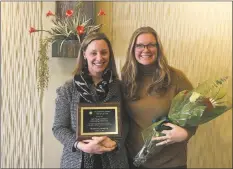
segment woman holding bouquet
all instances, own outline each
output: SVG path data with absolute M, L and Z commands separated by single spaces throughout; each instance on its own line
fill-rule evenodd
M 129 155 L 130 167 L 133 168 L 138 168 L 133 165 L 133 159 L 144 145 L 144 142 L 141 133 L 144 129 L 151 125 L 153 120 L 164 117 L 168 114 L 173 97 L 181 91 L 186 89 L 190 90 L 193 88 L 190 82 L 182 72 L 168 65 L 159 36 L 153 28 L 149 27 L 142 27 L 133 32 L 128 49 L 126 61 L 122 69 L 121 74 L 122 80 L 123 82 L 129 110 L 130 122 L 129 134 L 126 143 Z M 156 151 L 140 168 L 187 168 L 187 143 L 190 138 L 195 132 L 197 128 L 183 128 L 171 123 L 166 123 L 167 129 L 161 132 L 166 136 L 154 137 L 153 140 L 157 140 Z
M 120 83 L 117 75 L 114 57 L 111 45 L 107 37 L 102 33 L 92 33 L 87 35 L 81 45 L 77 61 L 77 66 L 75 70 L 73 79 L 68 81 L 63 85 L 57 89 L 56 107 L 53 128 L 54 135 L 64 146 L 61 161 L 61 168 L 99 168 L 97 169 L 106 168 L 128 168 L 128 161 L 124 142 L 128 129 L 128 123 L 124 115 L 122 113 L 122 132 L 123 130 L 122 139 L 117 140 L 106 136 L 94 136 L 90 139 L 81 141 L 76 141 L 76 130 L 78 130 L 76 113 L 81 103 L 95 104 L 109 102 L 118 102 L 120 105 L 122 101 Z

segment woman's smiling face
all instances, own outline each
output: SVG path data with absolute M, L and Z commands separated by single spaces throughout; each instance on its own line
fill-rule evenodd
M 149 33 L 143 33 L 138 36 L 135 44 L 135 48 L 134 53 L 135 51 L 135 57 L 138 62 L 143 65 L 147 65 L 154 64 L 157 58 L 157 42 L 153 34 Z
M 84 53 L 84 58 L 88 59 L 87 60 L 88 65 L 88 69 L 90 73 L 90 75 L 94 76 L 98 76 L 101 75 L 108 65 L 109 63 L 110 57 L 110 53 L 109 48 L 107 44 L 104 40 L 93 40 L 88 46 L 85 52 Z

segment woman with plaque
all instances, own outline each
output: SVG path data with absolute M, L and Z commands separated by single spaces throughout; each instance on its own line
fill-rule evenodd
M 141 133 L 145 129 L 151 125 L 153 120 L 159 119 L 160 117 L 164 117 L 168 114 L 172 99 L 176 94 L 185 89 L 189 90 L 193 88 L 190 82 L 182 72 L 168 65 L 159 36 L 153 28 L 149 27 L 141 27 L 134 32 L 131 38 L 128 50 L 126 61 L 122 69 L 121 74 L 127 100 L 129 112 L 129 135 L 126 140 L 126 144 L 129 155 L 129 163 L 131 168 L 136 168 L 133 163 L 135 157 L 143 146 L 144 142 Z M 166 135 L 162 141 L 156 147 L 157 151 L 139 167 L 142 168 L 187 168 L 186 164 L 187 156 L 187 143 L 190 138 L 195 132 L 197 128 L 182 128 L 171 123 L 166 123 L 163 132 Z M 158 136 L 156 139 L 160 140 Z
M 104 34 L 95 32 L 86 36 L 81 45 L 77 60 L 77 65 L 75 70 L 73 79 L 67 82 L 57 89 L 56 107 L 53 128 L 54 135 L 64 146 L 61 161 L 61 168 L 128 168 L 128 161 L 125 148 L 124 143 L 128 128 L 127 116 L 121 111 L 122 99 L 120 82 L 118 78 L 113 52 L 110 42 Z

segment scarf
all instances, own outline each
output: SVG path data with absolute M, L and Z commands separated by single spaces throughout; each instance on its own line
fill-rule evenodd
M 108 93 L 109 89 L 108 85 L 113 82 L 113 77 L 111 69 L 108 68 L 103 72 L 102 77 L 103 80 L 98 83 L 94 89 L 93 90 L 93 85 L 94 83 L 91 76 L 89 74 L 88 68 L 86 67 L 84 67 L 80 74 L 74 76 L 74 79 L 75 85 L 80 94 L 81 98 L 85 101 L 84 102 L 92 103 L 96 103 L 98 101 L 103 101 L 106 97 Z

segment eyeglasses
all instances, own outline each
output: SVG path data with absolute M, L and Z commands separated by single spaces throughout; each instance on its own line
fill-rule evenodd
M 136 44 L 135 47 L 137 50 L 144 50 L 145 47 L 150 50 L 155 49 L 158 45 L 158 43 L 153 44 L 151 43 L 150 43 L 146 45 L 142 44 Z

